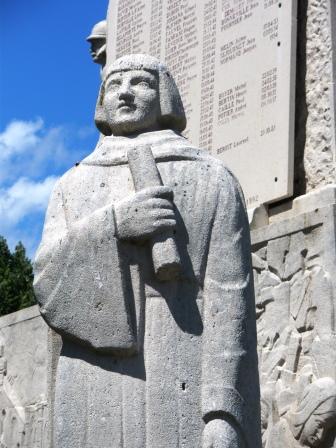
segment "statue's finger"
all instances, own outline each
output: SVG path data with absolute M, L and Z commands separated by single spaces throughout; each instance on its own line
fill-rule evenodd
M 148 199 L 147 204 L 147 205 L 154 208 L 163 209 L 167 209 L 171 210 L 173 209 L 173 205 L 172 202 L 167 199 L 156 198 L 155 198 Z
M 153 223 L 154 227 L 159 228 L 172 228 L 176 227 L 176 220 L 174 219 L 159 219 Z
M 147 199 L 148 198 L 159 198 L 171 200 L 173 199 L 173 192 L 171 188 L 164 186 L 158 186 L 154 187 L 150 187 L 142 190 L 138 193 L 137 193 L 139 198 Z
M 159 219 L 175 219 L 175 217 L 174 213 L 172 209 L 158 208 L 157 208 L 149 211 L 148 214 L 150 216 Z

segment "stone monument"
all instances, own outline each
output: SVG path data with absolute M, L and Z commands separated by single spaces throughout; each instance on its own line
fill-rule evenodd
M 35 262 L 35 289 L 43 318 L 62 338 L 62 350 L 58 361 L 54 409 L 54 448 L 114 447 L 141 448 L 189 447 L 260 448 L 259 389 L 256 346 L 255 310 L 250 254 L 249 228 L 242 193 L 236 180 L 220 161 L 193 145 L 180 134 L 187 123 L 178 90 L 167 67 L 151 56 L 133 55 L 120 58 L 106 69 L 96 108 L 96 125 L 103 135 L 94 152 L 63 176 L 54 189 L 49 205 L 42 240 Z
M 110 3 L 106 26 L 106 56 L 108 66 L 125 53 L 149 53 L 168 63 L 184 102 L 188 125 L 183 133 L 194 145 L 210 150 L 214 156 L 222 158 L 234 172 L 243 187 L 251 221 L 252 259 L 255 286 L 261 402 L 262 447 L 270 448 L 307 447 L 336 448 L 335 400 L 336 360 L 335 314 L 336 296 L 335 206 L 336 202 L 335 60 L 333 56 L 336 39 L 336 3 L 332 0 L 221 0 L 115 0 Z M 0 424 L 0 445 L 13 446 L 18 443 L 29 448 L 45 448 L 53 433 L 46 434 L 47 407 L 44 398 L 40 410 L 23 400 L 7 401 L 6 394 L 29 397 L 32 388 L 29 382 L 17 380 L 10 371 L 17 367 L 15 345 L 27 342 L 11 338 L 11 331 L 26 333 L 26 321 L 15 317 L 15 326 L 5 318 L 6 337 L 0 340 L 0 374 L 3 380 L 1 406 L 6 412 Z M 116 438 L 125 433 L 124 446 L 139 441 L 138 448 L 143 448 L 141 437 L 130 440 L 129 433 L 145 428 L 150 437 L 166 408 L 152 422 L 142 413 L 142 424 L 132 418 L 144 407 L 140 397 L 147 396 L 147 385 L 154 384 L 155 388 L 148 396 L 149 403 L 164 401 L 152 370 L 145 384 L 144 372 L 127 377 L 134 354 L 116 363 L 113 379 L 117 376 L 114 393 L 123 399 L 132 396 L 134 407 L 110 404 L 120 423 Z M 183 444 L 187 417 L 185 412 L 195 387 L 189 388 L 179 343 L 184 347 L 188 336 L 194 341 L 196 334 L 171 330 L 168 337 L 178 350 L 170 353 L 170 365 L 150 364 L 158 374 L 166 371 L 167 400 L 175 403 L 168 432 L 180 417 L 180 440 Z M 154 147 L 155 165 L 147 142 L 128 150 L 129 173 L 126 187 L 141 192 L 145 186 L 159 187 L 163 180 L 158 174 L 168 162 L 175 167 L 178 161 L 159 158 Z M 172 230 L 165 234 L 165 254 L 169 246 L 170 256 L 163 261 L 159 254 L 160 241 L 146 243 L 148 255 L 162 275 L 177 275 L 184 261 Z M 147 288 L 134 303 L 136 330 L 145 330 L 138 322 L 149 322 L 150 342 L 154 344 L 156 336 L 169 327 L 166 319 L 163 330 L 155 320 L 145 320 L 143 301 L 146 295 L 151 317 L 158 306 L 156 294 L 147 295 Z M 54 388 L 61 336 L 49 329 L 48 411 L 53 414 Z M 136 283 L 140 276 L 133 252 L 125 284 Z M 103 179 L 91 189 L 92 198 L 86 202 L 90 208 L 95 198 L 99 202 L 107 183 Z M 115 162 L 115 166 L 91 165 L 102 172 L 126 169 L 125 157 Z M 92 406 L 87 413 L 105 428 Z M 92 273 L 94 283 L 102 278 L 99 268 Z M 195 351 L 186 350 L 188 359 L 193 360 Z M 166 301 L 169 306 L 176 311 L 176 302 Z M 143 342 L 143 333 L 136 333 L 137 341 Z M 96 393 L 93 389 L 84 391 L 87 397 Z M 77 364 L 84 363 L 85 355 L 78 357 Z M 69 214 L 66 203 L 59 211 Z M 143 165 L 151 175 L 141 175 Z M 27 357 L 27 366 L 34 363 L 33 358 Z M 161 341 L 157 350 L 164 354 Z M 118 250 L 126 244 L 123 240 L 118 245 Z M 108 409 L 102 418 L 110 418 Z M 140 384 L 135 394 L 134 383 Z M 113 137 L 102 136 L 105 142 Z M 136 250 L 145 249 L 140 243 Z

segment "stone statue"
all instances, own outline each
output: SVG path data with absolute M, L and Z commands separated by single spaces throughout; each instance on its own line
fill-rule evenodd
M 86 39 L 91 45 L 90 53 L 94 63 L 100 64 L 103 70 L 106 63 L 106 30 L 107 24 L 106 20 L 103 20 L 94 25 L 90 34 Z
M 328 377 L 318 379 L 306 387 L 294 411 L 289 411 L 285 418 L 280 418 L 279 422 L 275 424 L 271 431 L 270 431 L 266 448 L 279 448 L 320 447 L 327 435 L 329 430 L 336 424 L 336 384 L 334 380 Z
M 35 289 L 42 315 L 48 324 L 62 336 L 63 344 L 57 370 L 54 416 L 54 448 L 116 447 L 135 448 L 197 447 L 256 448 L 261 446 L 259 397 L 253 281 L 251 271 L 249 230 L 242 193 L 236 180 L 222 163 L 186 140 L 180 133 L 186 127 L 186 119 L 178 90 L 167 68 L 156 59 L 145 55 L 123 56 L 106 69 L 98 100 L 95 120 L 103 136 L 94 152 L 64 175 L 55 187 L 49 204 L 42 240 L 35 263 Z

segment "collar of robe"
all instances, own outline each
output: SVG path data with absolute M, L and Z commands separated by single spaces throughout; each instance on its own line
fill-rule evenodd
M 81 164 L 88 165 L 109 166 L 127 164 L 127 150 L 135 146 L 150 145 L 155 159 L 157 161 L 192 160 L 204 159 L 209 157 L 208 153 L 191 145 L 191 143 L 185 138 L 171 129 L 143 133 L 133 136 L 108 136 L 104 137 L 99 141 L 95 150 L 81 162 Z

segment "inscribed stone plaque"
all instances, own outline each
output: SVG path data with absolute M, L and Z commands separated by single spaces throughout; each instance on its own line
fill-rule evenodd
M 188 121 L 188 126 L 185 135 L 196 145 L 207 149 L 215 156 L 225 161 L 228 167 L 235 173 L 243 187 L 248 208 L 292 195 L 293 174 L 295 49 L 296 37 L 296 0 L 288 0 L 281 2 L 277 0 L 110 0 L 108 16 L 108 40 L 107 57 L 108 64 L 118 57 L 131 53 L 148 53 L 166 62 L 175 78 L 183 99 Z

